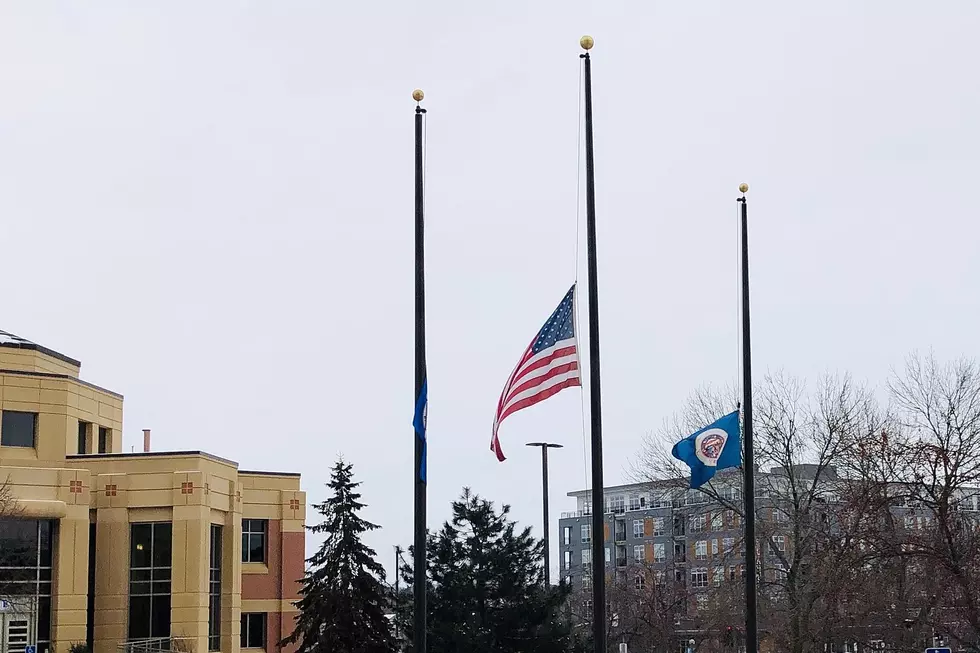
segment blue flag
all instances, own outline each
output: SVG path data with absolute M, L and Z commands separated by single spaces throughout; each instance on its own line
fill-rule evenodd
M 688 465 L 691 470 L 691 488 L 695 489 L 707 482 L 714 476 L 717 470 L 738 467 L 741 463 L 741 451 L 739 413 L 735 411 L 719 419 L 674 445 L 671 452 L 674 457 Z
M 426 482 L 426 459 L 427 447 L 426 432 L 427 410 L 427 379 L 424 379 L 421 391 L 416 403 L 413 424 L 417 436 L 422 440 L 423 446 L 423 450 L 421 463 L 419 471 L 419 476 L 422 482 Z

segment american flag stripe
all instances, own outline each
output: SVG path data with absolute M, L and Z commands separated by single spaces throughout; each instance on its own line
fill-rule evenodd
M 573 315 L 575 286 L 573 285 L 557 308 L 522 355 L 516 367 L 509 377 L 499 398 L 494 422 L 491 449 L 500 461 L 505 460 L 498 437 L 499 424 L 507 417 L 515 412 L 534 405 L 569 387 L 580 386 L 581 382 Z

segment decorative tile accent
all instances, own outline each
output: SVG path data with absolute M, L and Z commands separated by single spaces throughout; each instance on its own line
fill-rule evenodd
M 181 494 L 193 494 L 194 486 L 193 482 L 181 482 Z
M 105 496 L 110 497 L 117 496 L 117 484 L 107 484 L 105 487 Z
M 300 508 L 300 501 L 297 499 L 290 499 L 289 504 L 290 509 L 293 510 L 299 510 Z
M 241 491 L 236 491 L 236 502 L 241 503 L 242 499 L 242 496 Z
M 70 493 L 79 493 L 79 494 L 83 492 L 82 481 L 73 480 L 69 482 L 69 489 Z

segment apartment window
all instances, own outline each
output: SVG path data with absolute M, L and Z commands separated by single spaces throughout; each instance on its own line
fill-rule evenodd
M 625 512 L 626 501 L 624 495 L 613 495 L 608 499 L 609 512 L 620 514 Z
M 563 529 L 563 544 L 567 546 L 571 544 L 571 540 L 572 526 L 565 526 Z
M 697 589 L 708 587 L 708 572 L 706 568 L 696 568 L 691 571 L 691 584 L 692 588 Z
M 616 567 L 625 567 L 627 562 L 626 545 L 616 545 Z
M 737 513 L 733 510 L 726 510 L 726 522 L 728 523 L 730 528 L 735 529 L 741 527 L 741 515 Z
M 777 551 L 781 552 L 785 552 L 785 536 L 779 535 L 773 537 L 770 546 L 773 552 Z
M 633 548 L 633 556 L 635 561 L 639 562 L 643 562 L 645 559 L 645 549 L 644 545 L 635 545 Z
M 662 517 L 658 517 L 653 519 L 653 536 L 663 536 L 665 533 L 665 519 Z
M 584 599 L 583 602 L 583 608 L 590 617 L 593 607 L 593 601 L 590 599 Z
M 644 531 L 644 524 L 643 520 L 633 520 L 633 534 L 634 538 L 639 538 L 643 537 Z
M 581 559 L 583 565 L 587 565 L 591 563 L 591 551 L 588 549 L 581 549 Z
M 711 539 L 711 554 L 714 558 L 719 555 L 719 550 L 718 539 Z
M 707 559 L 707 541 L 703 540 L 695 542 L 695 560 L 703 560 Z
M 77 452 L 79 455 L 88 453 L 87 446 L 88 437 L 91 425 L 85 422 L 79 421 L 78 424 L 77 447 Z
M 665 543 L 656 543 L 653 545 L 654 559 L 655 562 L 663 562 L 666 560 L 665 551 Z
M 222 545 L 222 525 L 212 524 L 210 528 L 209 598 L 209 610 L 208 637 L 209 651 L 220 651 L 221 595 Z
M 563 569 L 568 570 L 571 568 L 572 560 L 572 552 L 567 550 L 563 552 Z
M 723 538 L 722 544 L 723 548 L 723 552 L 725 555 L 729 555 L 733 552 L 734 544 L 734 538 Z
M 608 564 L 611 560 L 611 550 L 609 547 L 605 547 L 605 562 Z
M 725 576 L 725 568 L 722 566 L 715 566 L 712 572 L 712 582 L 715 587 L 720 586 Z
M 591 543 L 591 525 L 581 525 L 581 543 Z
M 673 522 L 673 532 L 674 536 L 685 536 L 685 519 L 681 516 L 675 516 Z
M 772 513 L 773 521 L 777 523 L 786 523 L 790 520 L 788 514 L 779 508 L 773 508 Z
M 100 426 L 98 433 L 98 453 L 103 454 L 109 452 L 110 429 Z
M 643 590 L 645 586 L 645 578 L 643 574 L 637 574 L 634 578 L 634 585 L 635 589 L 639 590 Z
M 700 594 L 696 596 L 696 604 L 698 612 L 702 612 L 708 609 L 709 600 L 709 596 L 706 594 Z
M 3 410 L 0 419 L 0 446 L 35 448 L 37 417 L 37 413 Z
M 583 502 L 582 514 L 587 516 L 592 514 L 592 505 L 590 500 Z
M 733 582 L 737 580 L 739 576 L 738 569 L 737 565 L 728 567 L 728 572 L 729 580 Z
M 266 646 L 266 613 L 241 613 L 241 640 L 240 647 L 243 649 L 249 648 L 258 649 L 264 649 Z
M 251 563 L 257 563 L 265 562 L 266 558 L 265 554 L 267 531 L 267 520 L 253 519 L 243 519 L 242 526 L 242 562 Z
M 129 639 L 169 637 L 171 626 L 171 571 L 172 525 L 168 523 L 136 523 L 131 525 L 130 560 Z
M 592 587 L 592 577 L 591 573 L 586 573 L 582 575 L 582 585 L 584 589 L 588 589 Z
M 724 529 L 723 516 L 722 512 L 718 511 L 711 514 L 711 529 L 714 531 L 719 531 Z
M 707 514 L 699 514 L 691 517 L 691 532 L 694 533 L 702 532 L 706 530 L 707 524 Z
M 685 545 L 682 543 L 675 543 L 673 557 L 676 562 L 686 562 L 686 556 Z
M 619 542 L 626 540 L 626 520 L 616 519 L 614 526 L 615 536 L 615 540 Z

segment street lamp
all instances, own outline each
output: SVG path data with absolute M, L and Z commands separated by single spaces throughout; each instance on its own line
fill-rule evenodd
M 542 455 L 542 468 L 543 506 L 544 534 L 543 541 L 544 579 L 546 588 L 550 587 L 550 542 L 549 533 L 550 529 L 548 495 L 548 448 L 562 448 L 563 445 L 554 443 L 542 442 L 525 443 L 528 447 L 540 447 Z

